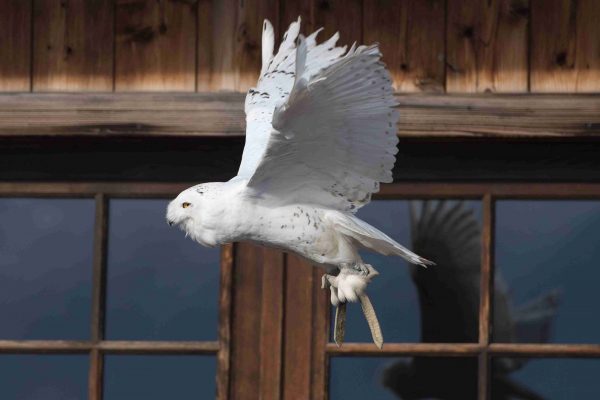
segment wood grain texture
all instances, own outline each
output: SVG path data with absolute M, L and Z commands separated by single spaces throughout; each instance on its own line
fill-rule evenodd
M 531 92 L 600 92 L 600 5 L 597 0 L 531 0 Z
M 29 131 L 34 135 L 56 135 L 75 134 L 108 136 L 153 135 L 194 135 L 200 133 L 219 136 L 242 135 L 244 130 L 243 96 L 238 94 L 176 94 L 156 93 L 154 94 L 88 94 L 45 94 L 30 102 L 32 95 L 16 94 L 9 99 L 0 95 L 0 132 L 11 132 L 16 135 Z
M 386 0 L 364 1 L 364 42 L 368 44 L 378 41 L 383 55 L 383 60 L 390 70 L 394 81 L 395 88 L 402 92 L 444 92 L 444 32 L 445 2 L 441 0 L 404 0 L 400 1 Z
M 446 88 L 448 92 L 527 92 L 528 70 L 528 23 L 529 9 L 527 0 L 494 0 L 490 1 L 468 0 L 448 0 L 447 30 L 446 34 L 447 44 L 447 67 Z
M 326 348 L 330 336 L 329 332 L 330 324 L 330 300 L 329 291 L 321 288 L 321 278 L 324 273 L 322 269 L 313 266 L 313 312 L 311 354 L 311 394 L 310 398 L 314 400 L 326 400 L 329 372 L 329 359 L 327 355 Z
M 282 387 L 281 381 L 283 362 L 282 358 L 284 305 L 284 284 L 286 268 L 284 261 L 284 254 L 280 251 L 266 248 L 262 248 L 263 256 L 262 293 L 262 306 L 260 316 L 260 332 L 259 355 L 260 362 L 259 399 L 279 399 Z
M 218 136 L 243 137 L 245 126 L 243 107 L 244 94 L 232 93 L 192 94 L 155 93 L 149 94 L 16 94 L 0 95 L 0 137 L 42 136 L 82 136 L 101 137 L 158 136 L 183 137 Z M 398 135 L 402 137 L 428 138 L 455 137 L 523 138 L 530 137 L 591 137 L 600 135 L 600 94 L 562 95 L 435 95 L 413 94 L 397 96 L 402 117 L 398 125 Z
M 32 5 L 31 1 L 27 0 L 18 1 L 14 0 L 0 0 L 0 91 L 29 91 L 31 84 L 31 31 Z
M 147 91 L 151 90 L 194 91 L 196 86 L 196 34 L 197 16 L 196 1 L 154 0 L 118 0 L 116 7 L 116 32 L 115 87 L 116 91 Z
M 472 344 L 458 343 L 454 344 L 446 343 L 442 344 L 432 343 L 385 343 L 383 349 L 379 349 L 372 343 L 345 343 L 340 348 L 334 343 L 327 344 L 327 350 L 329 354 L 337 356 L 385 356 L 389 357 L 406 356 L 462 356 L 477 355 L 481 348 L 478 344 Z
M 231 0 L 219 1 L 201 0 L 198 9 L 199 32 L 198 43 L 198 91 L 219 90 L 226 90 L 245 91 L 256 85 L 261 67 L 261 47 L 263 20 L 268 18 L 274 26 L 276 34 L 276 43 L 279 39 L 277 34 L 278 20 L 278 0 Z
M 278 399 L 281 391 L 283 328 L 284 296 L 284 278 L 285 274 L 284 255 L 279 251 L 246 243 L 235 244 L 236 249 L 233 288 L 233 305 L 231 353 L 230 397 L 234 399 Z
M 75 0 L 36 0 L 34 10 L 33 91 L 112 91 L 113 83 L 114 12 L 113 1 L 104 0 L 79 1 Z
M 495 205 L 495 201 L 490 193 L 486 193 L 483 197 L 482 206 L 483 210 L 481 240 L 481 258 L 480 295 L 478 341 L 482 348 L 478 356 L 478 398 L 482 400 L 490 398 L 491 393 L 490 389 L 491 361 L 488 355 L 487 347 L 491 340 L 493 304 L 494 260 Z
M 89 357 L 90 359 L 90 366 L 88 376 L 88 400 L 101 400 L 103 396 L 103 379 L 104 361 L 103 356 L 98 349 L 95 348 L 90 351 Z
M 262 307 L 263 252 L 261 248 L 247 243 L 237 243 L 233 282 L 234 287 L 233 300 L 231 353 L 230 398 L 235 399 L 258 399 L 258 383 L 260 379 L 260 356 L 258 352 L 260 347 L 261 323 L 260 315 Z
M 496 182 L 474 183 L 439 182 L 432 183 L 414 182 L 400 182 L 381 185 L 381 191 L 374 196 L 375 199 L 392 199 L 396 198 L 417 199 L 461 198 L 468 199 L 482 198 L 486 193 L 490 193 L 495 199 L 568 199 L 600 199 L 600 183 L 511 183 Z M 116 197 L 145 198 L 171 198 L 194 183 L 190 181 L 181 183 L 165 182 L 60 182 L 0 182 L 0 194 L 4 197 L 10 196 L 19 197 L 92 197 L 99 192 Z M 314 268 L 318 276 L 317 282 L 320 289 L 320 275 L 322 271 Z M 328 292 L 324 290 L 325 296 L 329 296 Z
M 311 398 L 311 347 L 313 332 L 313 267 L 305 261 L 294 255 L 288 254 L 286 268 L 284 326 L 285 338 L 283 352 L 284 358 L 282 399 L 288 400 L 305 399 Z
M 97 343 L 104 339 L 105 327 L 106 283 L 106 264 L 108 237 L 108 209 L 109 203 L 107 197 L 102 193 L 96 193 L 95 198 L 94 244 L 93 256 L 92 287 L 91 330 L 90 334 L 91 340 Z M 103 376 L 103 356 L 97 349 L 93 349 L 90 353 L 90 365 L 88 381 L 88 396 L 90 400 L 102 400 Z
M 315 26 L 316 16 L 316 0 L 306 0 L 284 1 L 286 0 L 280 2 L 279 24 L 281 35 L 282 36 L 292 22 L 296 21 L 300 16 L 302 25 L 300 32 L 306 35 L 312 33 L 317 27 Z
M 221 247 L 220 276 L 219 303 L 219 322 L 218 335 L 219 349 L 217 355 L 217 374 L 216 378 L 217 400 L 225 400 L 229 399 L 229 390 L 231 359 L 231 328 L 232 306 L 233 284 L 233 270 L 235 258 L 235 244 L 226 244 Z
M 0 353 L 29 353 L 33 354 L 56 353 L 68 354 L 73 353 L 88 353 L 95 349 L 103 353 L 118 354 L 202 354 L 209 355 L 216 354 L 219 348 L 218 342 L 198 341 L 179 341 L 175 342 L 165 341 L 103 341 L 96 343 L 89 341 L 38 340 L 0 340 Z
M 363 31 L 363 16 L 362 12 L 363 4 L 363 0 L 315 0 L 314 25 L 315 29 L 324 28 L 318 37 L 318 41 L 322 41 L 327 39 L 337 32 L 341 35 L 337 45 L 350 45 L 355 42 L 362 45 Z
M 400 356 L 441 357 L 456 357 L 474 356 L 480 353 L 483 349 L 479 344 L 451 343 L 386 343 L 381 351 L 371 343 L 345 343 L 341 348 L 333 343 L 327 344 L 327 350 L 330 355 L 341 356 L 363 356 L 396 357 Z M 489 352 L 495 356 L 512 356 L 559 357 L 598 357 L 600 353 L 600 345 L 596 344 L 538 344 L 490 343 Z

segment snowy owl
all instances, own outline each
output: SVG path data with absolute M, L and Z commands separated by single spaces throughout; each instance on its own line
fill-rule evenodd
M 325 269 L 324 284 L 331 289 L 331 301 L 333 305 L 357 301 L 377 272 L 360 258 L 359 249 L 363 248 L 383 254 L 400 256 L 412 263 L 425 266 L 432 263 L 408 250 L 388 236 L 355 216 L 355 212 L 370 201 L 371 195 L 379 190 L 380 182 L 391 182 L 397 142 L 396 127 L 399 116 L 389 73 L 381 61 L 381 53 L 376 45 L 366 46 L 336 47 L 339 33 L 319 45 L 316 41 L 317 31 L 305 38 L 299 34 L 300 22 L 292 22 L 277 52 L 274 56 L 274 31 L 269 21 L 264 20 L 262 40 L 262 66 L 257 86 L 248 91 L 245 102 L 246 124 L 246 142 L 238 175 L 228 182 L 204 183 L 184 190 L 168 205 L 167 220 L 170 225 L 177 225 L 192 239 L 205 246 L 215 246 L 234 241 L 248 241 L 292 252 Z

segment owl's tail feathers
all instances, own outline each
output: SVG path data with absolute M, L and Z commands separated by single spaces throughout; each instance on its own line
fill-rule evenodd
M 384 255 L 396 255 L 401 257 L 411 263 L 425 267 L 436 264 L 435 263 L 420 256 L 407 249 L 385 234 L 367 223 L 352 215 L 336 211 L 328 211 L 325 217 L 338 231 L 357 242 L 362 246 L 366 248 Z

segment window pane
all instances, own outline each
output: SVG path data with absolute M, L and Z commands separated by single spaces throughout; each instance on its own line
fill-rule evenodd
M 597 318 L 600 301 L 600 293 L 597 289 L 600 273 L 598 266 L 600 255 L 600 201 L 500 201 L 497 205 L 496 242 L 496 279 L 494 327 L 494 340 L 505 342 L 600 342 L 600 324 Z
M 0 355 L 0 397 L 4 400 L 74 400 L 87 398 L 88 372 L 88 356 L 76 355 Z
M 501 360 L 494 363 L 492 382 L 492 392 L 500 398 L 521 398 L 562 400 L 579 399 L 595 399 L 600 398 L 600 360 L 596 359 L 534 359 L 514 358 Z M 528 396 L 516 396 L 517 393 L 529 393 Z
M 86 199 L 54 199 L 0 198 L 0 275 L 0 339 L 87 339 L 90 331 L 91 284 L 93 248 L 94 201 Z
M 427 269 L 410 265 L 400 257 L 382 255 L 369 252 L 360 252 L 365 262 L 373 265 L 380 273 L 368 286 L 368 292 L 378 316 L 386 342 L 477 342 L 479 297 L 481 208 L 479 201 L 428 201 L 378 200 L 360 210 L 357 216 L 385 233 L 404 246 L 438 264 Z M 359 305 L 351 304 L 347 309 L 346 342 L 371 342 L 371 335 Z M 411 222 L 410 211 L 411 203 L 414 210 L 414 222 Z
M 184 340 L 214 339 L 217 335 L 218 299 L 220 269 L 220 248 L 205 248 L 185 237 L 182 232 L 167 225 L 165 215 L 168 200 L 129 200 L 114 200 L 110 202 L 107 307 L 107 334 L 109 339 Z
M 330 373 L 329 398 L 334 399 L 358 400 L 371 399 L 391 400 L 396 399 L 476 399 L 477 381 L 477 358 L 443 358 L 421 357 L 396 359 L 368 357 L 333 357 L 330 362 L 331 368 Z
M 126 356 L 110 355 L 105 357 L 104 400 L 133 399 L 157 400 L 170 399 L 208 399 L 215 398 L 216 390 L 216 360 L 214 356 Z

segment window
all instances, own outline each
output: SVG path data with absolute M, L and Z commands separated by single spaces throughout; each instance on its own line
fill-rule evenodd
M 165 223 L 164 214 L 168 200 L 184 187 L 171 184 L 86 184 L 2 183 L 0 188 L 0 317 L 4 322 L 0 327 L 0 353 L 2 398 L 39 398 L 50 399 L 83 398 L 89 393 L 97 398 L 132 398 L 161 399 L 169 396 L 211 398 L 217 391 L 223 399 L 228 384 L 231 246 L 220 249 L 203 248 L 190 241 L 186 241 Z
M 594 217 L 600 198 L 597 163 L 598 145 L 587 143 L 520 143 L 407 141 L 397 162 L 396 183 L 383 186 L 373 205 L 362 210 L 362 216 L 410 247 L 411 204 L 419 217 L 427 199 L 431 212 L 442 202 L 448 209 L 460 203 L 477 227 L 474 254 L 470 310 L 462 316 L 470 328 L 422 339 L 419 292 L 413 282 L 410 268 L 400 259 L 367 255 L 382 275 L 374 280 L 370 293 L 382 324 L 386 342 L 381 352 L 372 344 L 359 307 L 349 306 L 346 343 L 340 349 L 329 340 L 330 310 L 328 293 L 320 288 L 322 271 L 293 256 L 243 243 L 214 250 L 199 247 L 163 222 L 166 201 L 194 182 L 223 180 L 235 173 L 243 139 L 150 139 L 109 142 L 79 138 L 64 141 L 24 143 L 16 150 L 0 142 L 0 216 L 22 231 L 21 235 L 6 236 L 14 229 L 3 223 L 0 229 L 0 273 L 13 275 L 8 289 L 20 291 L 25 287 L 49 297 L 27 296 L 33 302 L 25 313 L 4 304 L 18 298 L 0 291 L 2 317 L 21 322 L 0 326 L 0 362 L 15 398 L 24 397 L 23 389 L 52 398 L 48 388 L 77 398 L 85 390 L 91 400 L 161 395 L 164 387 L 176 386 L 189 393 L 219 393 L 219 398 L 271 397 L 324 399 L 368 393 L 386 399 L 395 397 L 380 381 L 395 385 L 387 370 L 405 377 L 414 363 L 427 370 L 454 368 L 458 372 L 447 379 L 484 399 L 488 391 L 505 390 L 502 374 L 521 387 L 547 396 L 548 390 L 579 398 L 598 389 L 591 377 L 597 374 L 600 349 L 594 323 L 574 325 L 593 313 L 595 291 L 571 294 L 572 288 L 595 283 L 593 279 Z M 491 291 L 496 271 L 509 288 L 515 309 L 557 291 L 558 300 L 551 338 L 545 344 L 531 338 L 537 330 L 525 329 L 520 341 L 502 339 L 495 327 L 497 292 Z M 37 249 L 39 258 L 59 260 L 60 265 L 28 263 L 45 276 L 55 276 L 57 267 L 66 274 L 59 284 L 23 282 L 13 257 L 33 257 L 32 249 Z M 576 379 L 578 390 L 544 384 L 541 372 L 548 370 L 548 375 Z M 555 240 L 567 224 L 580 255 L 558 259 L 574 244 Z M 550 273 L 534 275 L 527 281 L 518 275 L 522 268 L 541 268 L 542 262 Z M 36 317 L 36 329 L 24 330 L 22 321 Z M 570 169 L 555 160 L 577 160 L 577 168 Z M 124 382 L 123 370 L 135 370 L 135 379 Z M 169 274 L 164 264 L 177 263 L 177 276 Z M 25 369 L 33 371 L 31 380 L 14 376 Z M 35 372 L 52 367 L 53 373 L 41 379 Z M 42 288 L 64 288 L 59 297 Z M 39 215 L 49 220 L 40 225 L 30 222 Z M 540 247 L 554 248 L 554 253 L 541 256 Z M 61 315 L 78 315 L 64 325 Z M 555 284 L 564 278 L 570 280 L 569 287 Z M 110 169 L 97 160 L 111 159 Z M 506 156 L 495 158 L 499 147 Z M 519 246 L 530 240 L 536 247 Z M 564 375 L 555 372 L 565 365 Z M 580 301 L 584 293 L 590 304 Z M 352 369 L 363 370 L 359 378 Z
M 354 343 L 346 343 L 339 349 L 333 342 L 327 345 L 329 360 L 329 398 L 363 398 L 367 396 L 381 399 L 414 398 L 484 398 L 493 391 L 494 396 L 520 393 L 558 399 L 595 397 L 600 391 L 595 377 L 600 373 L 600 333 L 592 315 L 597 312 L 596 289 L 597 239 L 600 226 L 600 184 L 528 184 L 510 183 L 409 184 L 393 184 L 385 187 L 376 206 L 362 216 L 367 220 L 374 219 L 394 237 L 410 243 L 409 205 L 412 200 L 417 217 L 425 206 L 430 208 L 428 223 L 439 228 L 434 221 L 455 205 L 466 211 L 454 222 L 459 226 L 469 213 L 480 227 L 480 248 L 472 247 L 470 252 L 476 254 L 477 275 L 469 277 L 469 270 L 453 271 L 458 274 L 445 277 L 446 289 L 460 288 L 460 293 L 444 293 L 446 304 L 435 297 L 441 292 L 426 293 L 428 287 L 435 289 L 436 281 L 425 278 L 427 271 L 415 279 L 419 294 L 405 282 L 410 280 L 409 274 L 395 271 L 401 266 L 380 264 L 386 280 L 378 289 L 386 292 L 381 299 L 372 295 L 387 340 L 381 352 L 370 342 L 366 323 L 349 319 L 361 320 L 360 311 L 349 309 L 348 336 Z M 435 321 L 426 321 L 434 311 L 444 311 L 435 316 L 444 323 L 444 333 L 436 332 Z M 436 269 L 448 268 L 453 255 L 442 253 Z M 427 254 L 427 244 L 414 242 L 420 235 L 413 222 L 413 244 Z M 430 235 L 426 239 L 436 242 L 435 251 L 444 251 L 438 234 Z M 473 288 L 476 292 L 476 307 L 470 312 L 468 297 Z M 452 320 L 464 317 L 460 332 L 453 333 Z M 468 235 L 463 222 L 452 236 Z M 475 317 L 472 336 L 467 321 Z M 463 310 L 462 316 L 452 314 L 457 308 Z M 445 272 L 437 270 L 436 277 L 440 280 Z M 460 206 L 456 199 L 469 199 Z M 357 375 L 357 368 L 370 373 Z M 453 335 L 453 340 L 445 340 L 445 335 Z M 420 302 L 415 298 L 420 295 L 426 296 Z M 461 265 L 470 265 L 467 257 Z

